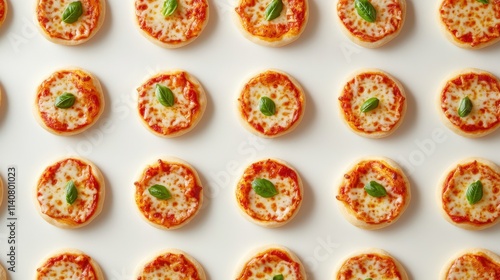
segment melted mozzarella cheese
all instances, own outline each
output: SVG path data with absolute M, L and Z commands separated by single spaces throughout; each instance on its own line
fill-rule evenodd
M 253 259 L 248 262 L 245 268 L 246 274 L 248 276 L 242 279 L 249 280 L 255 280 L 272 279 L 276 275 L 282 274 L 286 280 L 303 279 L 297 273 L 294 269 L 294 264 L 281 259 L 269 254 L 264 254 Z
M 273 184 L 278 192 L 278 194 L 270 198 L 265 198 L 254 193 L 249 198 L 249 209 L 259 217 L 265 220 L 284 221 L 290 217 L 296 209 L 296 207 L 293 203 L 293 200 L 299 198 L 300 194 L 294 181 L 289 178 L 270 178 L 268 172 L 260 172 L 259 178 L 267 179 Z
M 194 265 L 186 260 L 177 256 L 166 259 L 161 265 L 157 264 L 148 264 L 146 269 L 141 272 L 138 277 L 138 280 L 147 280 L 162 279 L 177 280 L 192 279 L 193 274 L 198 274 Z M 161 255 L 160 258 L 164 258 Z
M 465 279 L 484 280 L 488 280 L 497 279 L 498 276 L 495 271 L 490 270 L 485 268 L 480 262 L 471 255 L 465 255 L 455 260 L 455 261 L 450 268 L 446 277 L 446 280 L 461 280 Z
M 243 10 L 246 15 L 251 15 L 251 19 L 249 20 L 254 28 L 261 28 L 273 24 L 277 25 L 282 24 L 287 24 L 288 18 L 293 17 L 293 11 L 289 7 L 289 1 L 282 1 L 283 5 L 283 8 L 279 16 L 271 21 L 266 20 L 265 15 L 265 11 L 267 7 L 273 0 L 263 0 L 261 1 L 255 1 L 254 6 L 248 6 Z
M 349 259 L 341 268 L 338 274 L 337 280 L 365 279 L 370 278 L 376 279 L 393 280 L 400 280 L 401 278 L 394 274 L 395 266 L 392 260 L 383 258 L 385 259 L 362 256 L 354 259 Z
M 77 263 L 80 262 L 86 263 L 85 262 L 88 257 L 84 256 L 76 256 L 75 260 L 72 256 L 63 256 L 61 260 L 56 260 L 53 264 L 49 265 L 45 265 L 38 270 L 37 280 L 51 280 L 55 279 L 76 280 L 84 279 L 91 280 L 97 280 L 93 266 L 91 271 L 86 265 L 82 271 L 82 266 Z M 54 257 L 58 258 L 59 256 Z

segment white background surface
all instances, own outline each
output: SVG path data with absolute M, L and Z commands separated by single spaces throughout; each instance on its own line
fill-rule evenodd
M 10 13 L 0 32 L 0 84 L 4 92 L 0 115 L 0 173 L 5 182 L 8 165 L 18 166 L 18 190 L 17 197 L 18 233 L 17 271 L 9 275 L 14 279 L 31 279 L 40 260 L 55 250 L 66 247 L 78 248 L 88 253 L 101 265 L 107 279 L 120 280 L 130 279 L 137 263 L 160 249 L 174 247 L 187 251 L 203 265 L 210 279 L 232 279 L 237 264 L 248 251 L 259 245 L 275 243 L 287 246 L 301 258 L 311 280 L 331 279 L 336 262 L 353 251 L 372 246 L 387 250 L 402 262 L 412 279 L 435 279 L 444 263 L 459 250 L 479 245 L 500 254 L 499 226 L 480 232 L 465 231 L 450 225 L 441 217 L 435 196 L 437 182 L 446 168 L 454 162 L 468 156 L 484 156 L 500 164 L 499 132 L 482 139 L 464 139 L 445 128 L 438 118 L 435 102 L 441 81 L 453 71 L 466 67 L 484 68 L 499 76 L 500 45 L 478 51 L 461 50 L 448 42 L 437 26 L 435 1 L 408 1 L 407 21 L 400 36 L 381 49 L 370 50 L 357 47 L 342 34 L 335 20 L 335 1 L 310 1 L 310 20 L 301 38 L 290 45 L 279 49 L 261 47 L 244 39 L 231 21 L 232 2 L 228 0 L 210 0 L 210 21 L 199 39 L 182 49 L 168 50 L 158 47 L 142 37 L 135 25 L 132 0 L 108 0 L 106 22 L 96 37 L 81 46 L 69 47 L 52 44 L 40 34 L 33 23 L 33 1 L 9 1 Z M 367 231 L 355 228 L 340 215 L 334 199 L 334 184 L 342 175 L 345 167 L 358 158 L 367 155 L 380 155 L 392 158 L 404 166 L 412 184 L 412 201 L 406 213 L 397 223 L 383 230 Z M 76 153 L 93 161 L 105 175 L 107 185 L 105 206 L 100 216 L 87 227 L 76 230 L 63 230 L 46 223 L 37 213 L 33 204 L 33 189 L 40 172 L 57 158 Z M 173 231 L 158 230 L 143 221 L 135 209 L 133 182 L 142 167 L 164 155 L 177 156 L 191 163 L 202 177 L 206 194 L 206 204 L 199 216 L 184 228 Z M 56 69 L 73 65 L 85 68 L 98 76 L 105 91 L 106 109 L 98 123 L 84 134 L 70 137 L 55 136 L 42 129 L 35 121 L 31 111 L 35 89 L 42 80 Z M 404 84 L 408 97 L 408 110 L 405 121 L 395 134 L 388 138 L 379 140 L 364 139 L 351 132 L 338 117 L 336 98 L 346 76 L 362 67 L 378 67 L 391 73 Z M 257 140 L 239 124 L 234 106 L 238 88 L 249 74 L 268 67 L 280 69 L 294 76 L 306 90 L 308 104 L 303 122 L 292 134 L 273 140 Z M 150 74 L 172 68 L 183 68 L 199 79 L 210 97 L 207 111 L 195 130 L 177 139 L 162 139 L 148 132 L 140 122 L 135 109 L 135 90 Z M 266 229 L 250 223 L 240 215 L 234 201 L 234 186 L 238 175 L 247 164 L 264 157 L 276 157 L 287 161 L 298 170 L 305 184 L 304 202 L 300 212 L 291 223 L 279 229 Z M 5 199 L 0 211 L 0 262 L 6 266 L 7 234 L 7 212 Z M 433 133 L 440 136 L 438 141 L 432 139 Z

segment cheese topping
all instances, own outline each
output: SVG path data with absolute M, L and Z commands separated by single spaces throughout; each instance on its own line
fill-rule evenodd
M 274 276 L 281 274 L 283 275 L 284 279 L 297 280 L 303 280 L 301 269 L 301 264 L 294 261 L 287 252 L 279 249 L 272 249 L 259 254 L 248 261 L 237 279 L 238 280 L 256 280 L 273 279 Z
M 68 279 L 73 279 L 98 280 L 96 274 L 95 269 L 90 262 L 91 258 L 89 256 L 82 254 L 76 254 L 64 253 L 66 254 L 57 255 L 48 259 L 41 267 L 37 269 L 37 274 L 36 279 L 39 280 Z
M 196 266 L 187 258 L 182 254 L 178 254 L 168 253 L 159 256 L 150 262 L 146 264 L 136 279 L 139 280 L 153 280 L 158 279 L 181 280 L 188 279 L 193 280 L 197 280 L 201 279 L 199 273 Z
M 481 253 L 476 254 L 466 254 L 461 256 L 455 260 L 448 271 L 446 276 L 446 280 L 460 280 L 464 279 L 485 280 L 500 279 L 500 264 L 496 263 L 492 260 L 488 256 Z
M 375 279 L 394 280 L 398 280 L 402 279 L 401 274 L 392 258 L 388 256 L 384 256 L 376 254 L 363 254 L 350 258 L 344 262 L 337 275 L 337 280 L 364 279 L 370 278 Z
M 354 0 L 339 0 L 337 6 L 337 13 L 345 28 L 353 35 L 362 41 L 375 42 L 399 31 L 402 27 L 404 20 L 404 16 L 400 1 L 398 0 L 370 0 L 370 2 L 374 7 L 377 12 L 376 22 L 372 23 L 365 20 L 357 13 Z
M 496 0 L 490 0 L 488 4 L 484 4 L 476 0 L 444 0 L 440 7 L 440 14 L 441 20 L 446 27 L 447 31 L 451 33 L 456 39 L 473 47 L 479 45 L 483 44 L 500 37 L 500 1 Z
M 178 0 L 178 5 L 174 13 L 170 16 L 166 17 L 161 13 L 165 0 L 135 0 L 135 11 L 137 20 L 141 29 L 147 34 L 156 40 L 166 44 L 177 45 L 193 39 L 200 35 L 208 19 L 208 4 L 206 0 Z

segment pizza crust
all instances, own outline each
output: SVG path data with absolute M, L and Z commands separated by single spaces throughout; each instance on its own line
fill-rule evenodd
M 59 255 L 68 254 L 84 255 L 89 257 L 90 258 L 89 262 L 94 269 L 96 276 L 96 280 L 105 280 L 103 273 L 100 267 L 97 262 L 94 261 L 94 259 L 85 253 L 77 249 L 69 248 L 64 248 L 66 249 L 61 249 L 52 253 L 50 256 L 48 256 L 41 261 L 37 267 L 38 268 L 42 267 L 44 264 L 52 258 Z M 38 272 L 36 272 L 36 274 L 35 278 L 38 280 L 39 276 Z
M 9 279 L 6 272 L 5 268 L 0 264 L 0 280 L 7 280 Z
M 442 92 L 446 85 L 451 81 L 464 74 L 472 73 L 481 75 L 483 74 L 490 75 L 494 77 L 498 80 L 495 75 L 489 72 L 480 69 L 474 68 L 466 68 L 461 70 L 453 72 L 452 74 L 447 77 L 441 85 L 440 88 L 437 100 L 437 106 L 439 113 L 440 118 L 445 125 L 447 127 L 455 133 L 462 136 L 472 138 L 477 138 L 482 137 L 494 132 L 499 126 L 500 128 L 500 123 L 492 127 L 487 130 L 484 130 L 480 132 L 465 132 L 453 124 L 446 116 L 443 111 L 441 107 L 441 102 Z
M 37 211 L 44 220 L 51 224 L 60 228 L 67 229 L 74 229 L 86 226 L 94 220 L 100 214 L 102 210 L 104 205 L 105 195 L 105 180 L 103 175 L 97 166 L 91 162 L 83 158 L 76 156 L 72 156 L 68 158 L 70 158 L 79 160 L 89 165 L 93 171 L 93 174 L 99 185 L 100 186 L 98 195 L 99 197 L 98 203 L 95 211 L 93 215 L 86 222 L 79 224 L 75 225 L 66 223 L 55 218 L 53 218 L 43 213 L 42 212 L 40 204 L 38 200 L 38 182 L 40 178 L 38 179 L 34 189 L 34 203 Z M 59 160 L 55 161 L 51 164 L 46 167 L 46 168 L 62 160 L 69 159 L 67 158 L 62 158 Z M 45 168 L 40 174 L 42 175 L 46 170 Z
M 343 174 L 345 174 L 349 172 L 355 168 L 359 162 L 372 160 L 385 162 L 389 165 L 398 173 L 401 175 L 405 183 L 407 194 L 405 201 L 405 203 L 401 209 L 400 214 L 391 221 L 375 224 L 366 223 L 365 221 L 358 220 L 356 217 L 356 213 L 347 205 L 342 201 L 336 199 L 340 212 L 345 219 L 352 224 L 357 227 L 368 230 L 375 230 L 383 228 L 393 224 L 402 216 L 410 203 L 411 199 L 411 190 L 410 183 L 408 179 L 401 168 L 397 163 L 390 159 L 385 157 L 375 157 L 372 156 L 368 157 L 364 157 L 358 160 L 354 163 L 349 166 Z M 338 194 L 340 189 L 342 186 L 344 177 L 342 176 L 337 184 L 337 189 L 336 194 Z
M 4 194 L 3 180 L 1 176 L 0 179 L 0 207 L 3 203 L 3 192 Z M 0 279 L 1 280 L 1 276 Z
M 207 278 L 204 270 L 202 266 L 198 261 L 182 250 L 170 248 L 170 249 L 163 250 L 152 255 L 146 259 L 138 265 L 134 274 L 135 275 L 133 279 L 138 279 L 143 270 L 146 265 L 160 256 L 168 254 L 173 254 L 182 255 L 188 260 L 195 266 L 199 276 L 200 280 L 206 280 Z
M 0 17 L 0 27 L 1 27 L 7 17 L 9 11 L 8 10 L 8 4 L 6 0 L 0 0 L 1 4 L 0 5 L 3 4 L 4 8 L 4 12 L 3 17 Z M 1 280 L 1 276 L 0 278 Z
M 450 269 L 456 260 L 464 255 L 471 254 L 475 255 L 478 254 L 483 254 L 490 258 L 492 260 L 498 265 L 500 266 L 500 257 L 491 251 L 481 248 L 470 248 L 461 251 L 457 253 L 451 258 L 448 261 L 442 269 L 440 273 L 439 280 L 447 280 L 447 276 Z
M 475 157 L 470 157 L 459 161 L 454 164 L 446 170 L 443 174 L 444 174 L 440 180 L 437 190 L 437 200 L 442 216 L 450 223 L 458 227 L 468 230 L 482 230 L 493 226 L 500 222 L 500 217 L 493 222 L 488 224 L 480 225 L 475 225 L 467 223 L 457 223 L 451 219 L 447 213 L 443 208 L 442 196 L 443 192 L 443 188 L 447 178 L 450 173 L 456 169 L 458 165 L 466 164 L 472 162 L 476 161 L 489 167 L 497 173 L 500 174 L 500 167 L 491 161 L 487 160 L 483 158 Z

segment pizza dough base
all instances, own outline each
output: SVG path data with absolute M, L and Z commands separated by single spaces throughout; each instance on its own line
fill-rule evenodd
M 180 228 L 184 226 L 194 219 L 198 214 L 203 205 L 203 201 L 204 193 L 203 186 L 196 170 L 190 164 L 185 161 L 175 157 L 167 156 L 159 159 L 165 162 L 172 163 L 176 163 L 184 165 L 191 169 L 196 179 L 196 183 L 201 187 L 199 205 L 197 210 L 193 213 L 191 217 L 190 217 L 182 223 L 178 225 L 167 227 L 155 223 L 146 218 L 142 212 L 137 206 L 137 203 L 135 203 L 136 188 L 134 185 L 134 201 L 137 210 L 142 218 L 151 225 L 159 229 L 168 230 L 172 230 Z M 140 182 L 142 178 L 144 173 L 149 167 L 158 165 L 158 159 L 155 162 L 147 165 L 144 169 L 142 169 L 140 174 L 134 182 Z
M 343 95 L 344 88 L 346 84 L 357 76 L 364 73 L 371 73 L 384 75 L 390 78 L 396 85 L 400 89 L 401 95 L 405 98 L 402 112 L 401 113 L 401 117 L 394 127 L 388 131 L 382 131 L 371 133 L 367 133 L 359 130 L 351 125 L 348 121 L 346 117 L 342 108 L 340 100 L 338 100 L 338 104 L 339 112 L 341 118 L 346 125 L 355 133 L 361 136 L 369 138 L 375 138 L 375 139 L 387 137 L 396 131 L 403 122 L 406 114 L 407 108 L 407 97 L 403 85 L 394 77 L 386 72 L 379 69 L 373 68 L 365 68 L 357 71 L 353 73 L 345 80 L 340 91 L 339 97 Z
M 237 268 L 234 279 L 239 279 L 243 270 L 251 260 L 255 257 L 268 251 L 273 249 L 277 249 L 286 252 L 292 260 L 300 265 L 300 273 L 303 279 L 307 280 L 307 275 L 303 265 L 299 258 L 292 252 L 287 248 L 283 246 L 275 244 L 270 244 L 255 248 L 245 255 L 244 259 L 241 260 Z
M 456 254 L 451 258 L 448 261 L 441 271 L 440 273 L 439 280 L 447 280 L 447 275 L 449 270 L 456 260 L 457 259 L 464 255 L 469 254 L 476 254 L 481 253 L 487 256 L 493 260 L 497 265 L 500 265 L 500 257 L 491 251 L 481 248 L 469 248 L 471 249 L 466 249 L 461 251 Z
M 485 74 L 490 75 L 494 77 L 498 80 L 495 75 L 489 72 L 475 68 L 467 68 L 460 70 L 453 73 L 445 79 L 440 88 L 439 93 L 437 100 L 437 106 L 439 113 L 440 118 L 445 125 L 447 127 L 455 133 L 462 136 L 472 138 L 477 138 L 482 137 L 494 132 L 500 125 L 500 123 L 486 130 L 479 132 L 465 132 L 458 127 L 453 124 L 446 116 L 441 108 L 441 100 L 442 92 L 445 87 L 449 81 L 453 80 L 461 75 L 470 73 L 481 74 Z
M 270 68 L 256 73 L 247 79 L 245 81 L 238 92 L 238 97 L 236 100 L 236 105 L 240 122 L 246 129 L 255 135 L 260 137 L 267 138 L 275 138 L 289 133 L 296 129 L 302 120 L 303 119 L 306 107 L 306 96 L 303 89 L 296 79 L 284 72 L 279 70 Z M 252 126 L 247 122 L 241 109 L 240 103 L 238 99 L 241 95 L 247 83 L 254 78 L 259 75 L 269 71 L 276 72 L 280 74 L 285 75 L 293 84 L 297 88 L 301 95 L 303 100 L 302 107 L 302 111 L 298 119 L 294 124 L 284 131 L 275 135 L 267 135 L 258 131 Z
M 55 218 L 53 218 L 43 213 L 42 213 L 40 204 L 37 198 L 38 188 L 40 177 L 37 180 L 36 185 L 34 189 L 34 201 L 37 211 L 42 217 L 45 220 L 49 223 L 60 228 L 67 229 L 74 229 L 82 227 L 87 225 L 95 219 L 99 215 L 102 210 L 104 205 L 105 195 L 105 180 L 100 170 L 91 162 L 83 158 L 76 156 L 70 156 L 72 157 L 65 158 L 55 161 L 49 165 L 46 166 L 44 170 L 40 174 L 40 176 L 45 172 L 47 168 L 51 166 L 60 161 L 70 158 L 79 160 L 87 164 L 92 167 L 94 177 L 95 177 L 100 187 L 98 195 L 99 195 L 99 199 L 97 207 L 93 215 L 86 222 L 79 224 L 75 225 L 66 223 Z
M 377 48 L 381 47 L 389 42 L 398 36 L 403 28 L 406 18 L 406 0 L 399 0 L 402 12 L 402 20 L 400 28 L 395 32 L 375 42 L 370 42 L 364 41 L 360 39 L 354 35 L 347 29 L 342 21 L 338 15 L 338 10 L 336 10 L 336 16 L 338 25 L 340 26 L 342 31 L 351 41 L 360 46 L 367 48 Z
M 309 7 L 308 0 L 304 0 L 306 12 L 305 13 L 304 22 L 298 35 L 289 36 L 288 34 L 279 40 L 274 40 L 272 41 L 266 40 L 252 34 L 245 29 L 241 21 L 238 13 L 233 8 L 232 14 L 233 20 L 238 29 L 245 38 L 252 42 L 262 46 L 271 47 L 281 47 L 289 44 L 293 42 L 299 38 L 302 34 L 306 28 L 309 16 Z M 236 6 L 237 7 L 241 5 L 241 0 L 240 0 Z
M 101 10 L 101 14 L 99 18 L 96 26 L 94 30 L 90 33 L 88 37 L 80 40 L 67 40 L 53 37 L 49 34 L 47 33 L 45 29 L 43 29 L 38 20 L 36 12 L 38 5 L 40 0 L 37 0 L 35 10 L 35 23 L 36 21 L 38 27 L 42 34 L 45 38 L 53 43 L 57 44 L 70 46 L 77 45 L 84 43 L 89 40 L 96 34 L 98 33 L 104 22 L 106 13 L 106 4 L 105 0 L 99 0 L 102 9 Z
M 166 71 L 162 72 L 148 78 L 141 84 L 141 86 L 146 83 L 150 80 L 156 77 L 163 75 L 174 75 L 181 72 L 185 73 L 188 80 L 190 82 L 199 89 L 198 96 L 198 101 L 200 106 L 200 110 L 198 116 L 192 121 L 191 126 L 185 129 L 166 135 L 159 133 L 153 130 L 140 114 L 139 110 L 137 110 L 140 119 L 142 124 L 151 132 L 156 135 L 160 137 L 168 138 L 172 138 L 180 136 L 189 132 L 195 128 L 202 118 L 206 109 L 207 105 L 207 99 L 205 91 L 202 86 L 200 82 L 193 76 L 186 71 L 179 69 L 172 69 L 174 70 Z
M 0 27 L 1 27 L 8 15 L 8 5 L 7 1 L 3 0 L 0 0 L 2 3 L 3 1 L 4 7 L 4 14 L 3 18 L 0 18 Z M 0 278 L 1 280 L 1 276 Z
M 91 127 L 97 122 L 104 111 L 105 106 L 106 106 L 102 88 L 100 83 L 97 77 L 91 73 L 83 69 L 76 67 L 70 67 L 55 71 L 44 79 L 38 86 L 36 91 L 34 100 L 33 113 L 37 122 L 39 123 L 42 128 L 53 134 L 63 136 L 68 136 L 75 135 L 81 133 L 85 131 Z M 55 73 L 61 71 L 81 71 L 90 76 L 96 89 L 99 93 L 100 110 L 99 111 L 93 122 L 84 127 L 83 128 L 67 132 L 61 132 L 53 129 L 47 126 L 43 120 L 41 116 L 40 112 L 38 108 L 38 94 L 42 84 L 47 79 L 51 77 Z
M 90 257 L 90 261 L 89 261 L 91 265 L 94 269 L 96 276 L 96 280 L 105 280 L 103 273 L 99 265 L 94 260 L 94 259 L 85 253 L 77 249 L 69 248 L 65 249 L 62 249 L 55 252 L 50 255 L 42 260 L 37 267 L 38 268 L 43 266 L 47 261 L 53 257 L 64 254 L 82 254 Z M 36 274 L 35 278 L 39 280 L 39 276 L 37 271 Z
M 446 220 L 450 223 L 458 227 L 468 230 L 482 230 L 493 226 L 500 222 L 500 217 L 493 222 L 489 224 L 480 225 L 476 225 L 467 223 L 457 223 L 452 220 L 444 209 L 442 199 L 442 194 L 445 182 L 449 173 L 455 170 L 457 166 L 475 161 L 479 162 L 490 167 L 491 169 L 500 174 L 500 168 L 494 163 L 490 161 L 483 158 L 475 157 L 471 157 L 463 159 L 457 162 L 447 169 L 443 176 L 440 180 L 437 190 L 437 200 L 441 213 Z
M 182 254 L 187 259 L 195 266 L 199 276 L 200 280 L 207 280 L 206 275 L 204 270 L 200 263 L 192 257 L 185 252 L 178 249 L 174 249 L 170 248 L 172 249 L 167 249 L 150 256 L 138 265 L 134 274 L 135 275 L 133 279 L 138 279 L 143 270 L 146 265 L 160 256 L 165 255 L 169 253 L 174 254 Z
M 390 257 L 393 261 L 401 275 L 401 280 L 409 280 L 408 275 L 405 269 L 399 261 L 395 258 L 385 251 L 377 248 L 366 248 L 368 249 L 361 250 L 353 253 L 347 256 L 340 262 L 338 264 L 335 270 L 334 277 L 333 279 L 338 279 L 339 275 L 338 275 L 341 268 L 346 262 L 348 260 L 353 257 L 355 257 L 359 255 L 370 254 L 374 254 L 387 257 Z
M 255 219 L 247 214 L 244 209 L 237 200 L 237 195 L 235 200 L 237 205 L 240 212 L 247 220 L 252 222 L 258 225 L 268 228 L 274 228 L 283 226 L 291 221 L 298 213 L 301 207 L 304 197 L 303 185 L 302 181 L 298 172 L 286 162 L 275 158 L 269 158 L 269 160 L 275 161 L 281 164 L 286 166 L 292 170 L 297 174 L 298 184 L 302 198 L 299 203 L 293 214 L 285 221 L 264 221 Z M 243 175 L 246 169 L 253 163 L 268 160 L 267 157 L 266 159 L 262 159 L 254 162 L 245 167 L 241 173 Z M 239 189 L 237 184 L 235 194 L 238 194 Z M 238 185 L 242 178 L 240 177 L 237 182 Z
M 363 161 L 369 160 L 373 160 L 384 161 L 389 165 L 401 175 L 405 183 L 407 191 L 407 196 L 404 204 L 398 216 L 391 221 L 377 224 L 370 224 L 363 221 L 357 219 L 356 214 L 350 207 L 343 202 L 335 198 L 337 202 L 340 212 L 345 219 L 352 224 L 357 227 L 368 230 L 375 230 L 383 228 L 393 224 L 402 216 L 410 203 L 411 199 L 411 188 L 410 183 L 408 179 L 404 173 L 402 169 L 397 163 L 390 159 L 385 157 L 364 157 L 358 160 L 353 164 L 349 166 L 343 174 L 346 174 L 354 168 L 359 163 Z M 338 194 L 340 188 L 343 184 L 343 175 L 342 177 L 337 185 L 337 189 L 336 194 Z

